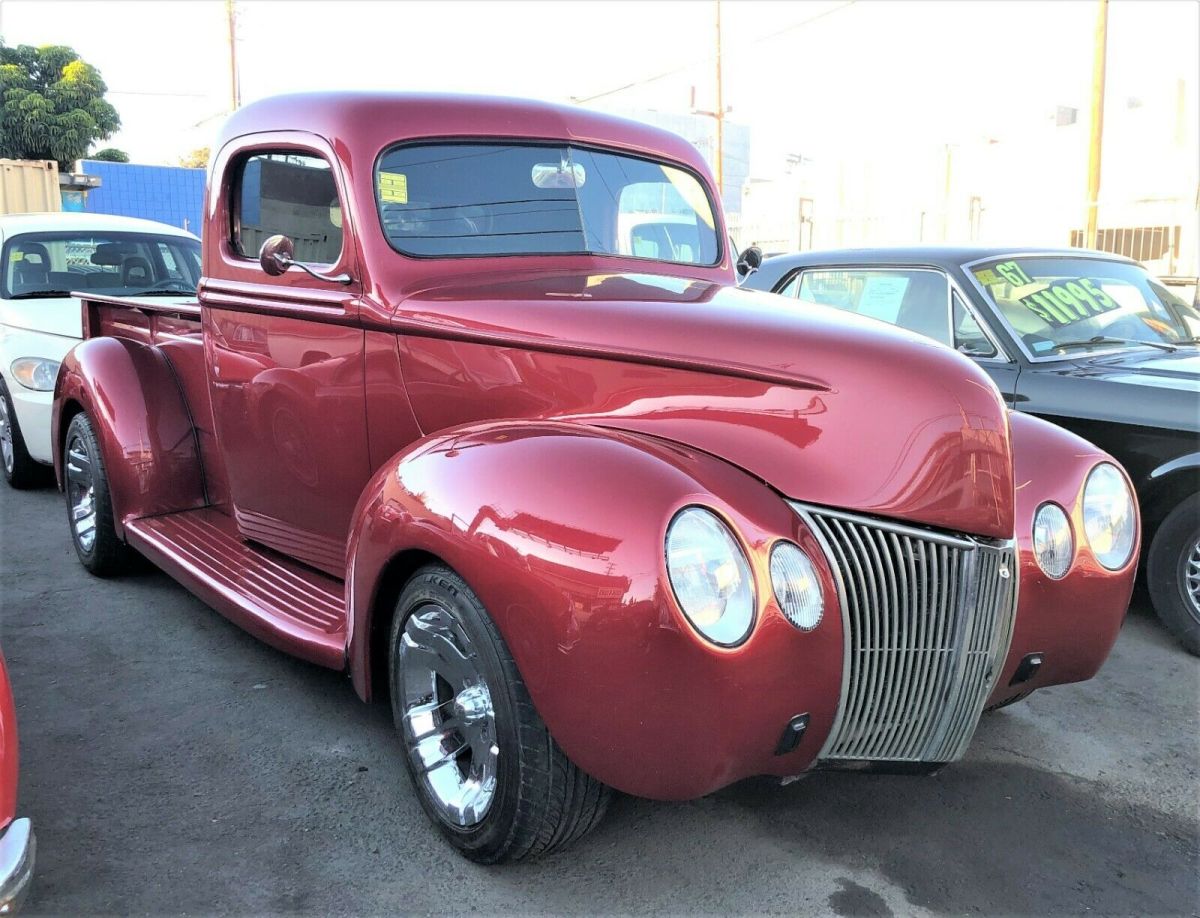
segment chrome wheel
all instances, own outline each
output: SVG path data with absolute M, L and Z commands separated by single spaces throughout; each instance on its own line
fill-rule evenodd
M 1200 617 L 1200 539 L 1192 546 L 1190 554 L 1184 562 L 1182 571 L 1184 580 L 1185 592 L 1191 604 L 1193 615 Z
M 444 820 L 451 825 L 466 829 L 483 821 L 496 795 L 499 751 L 491 692 L 478 666 L 477 656 L 460 622 L 443 607 L 429 603 L 415 610 L 406 622 L 400 643 L 398 663 L 403 710 L 402 727 L 408 755 L 430 801 Z
M 12 427 L 8 407 L 7 398 L 0 394 L 0 451 L 2 455 L 4 468 L 7 473 L 11 475 L 14 464 L 14 444 Z
M 96 511 L 92 456 L 86 443 L 80 436 L 74 435 L 68 444 L 66 469 L 67 493 L 73 533 L 82 551 L 90 552 L 94 544 L 96 535 Z

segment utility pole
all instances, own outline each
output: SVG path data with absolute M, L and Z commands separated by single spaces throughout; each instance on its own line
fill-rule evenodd
M 715 0 L 716 12 L 716 104 L 715 108 L 716 130 L 715 168 L 718 191 L 723 199 L 723 125 L 724 119 L 722 67 L 721 40 L 721 0 Z
M 1108 0 L 1098 0 L 1099 5 L 1095 36 L 1091 108 L 1087 186 L 1087 214 L 1084 247 L 1098 248 L 1098 206 L 1101 172 L 1101 156 L 1105 86 L 1108 7 Z
M 225 0 L 227 18 L 230 73 L 231 111 L 236 111 L 240 106 L 240 82 L 237 61 L 236 13 L 234 4 L 234 0 Z
M 721 0 L 716 0 L 716 103 L 714 111 L 703 111 L 695 108 L 696 86 L 691 86 L 691 100 L 692 114 L 715 118 L 715 135 L 716 139 L 713 162 L 715 177 L 719 193 L 723 198 L 723 153 L 724 119 L 729 109 L 724 106 L 723 101 L 722 63 L 721 56 Z

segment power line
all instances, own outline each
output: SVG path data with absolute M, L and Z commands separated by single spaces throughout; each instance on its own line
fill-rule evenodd
M 678 67 L 583 98 L 571 97 L 571 101 L 576 104 L 582 104 L 622 92 L 627 90 L 658 81 L 683 72 L 694 66 L 711 60 L 711 55 L 688 62 Z M 765 35 L 739 43 L 743 48 L 769 40 L 815 22 L 821 19 L 854 5 L 859 0 L 847 0 L 840 5 Z

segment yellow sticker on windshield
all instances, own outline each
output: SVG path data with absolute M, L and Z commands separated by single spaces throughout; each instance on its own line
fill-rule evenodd
M 24 253 L 21 250 L 15 249 L 10 252 L 10 262 L 17 262 L 23 260 Z
M 398 173 L 378 172 L 378 191 L 381 202 L 387 203 L 408 204 L 407 175 Z
M 999 279 L 991 269 L 980 269 L 973 272 L 981 285 L 988 286 L 994 286 L 1000 283 Z

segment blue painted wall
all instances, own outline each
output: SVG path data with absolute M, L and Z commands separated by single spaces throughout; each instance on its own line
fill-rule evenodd
M 82 160 L 79 171 L 101 177 L 101 186 L 88 192 L 85 207 L 86 212 L 127 216 L 159 221 L 200 235 L 206 170 L 179 167 L 116 163 L 92 160 Z

